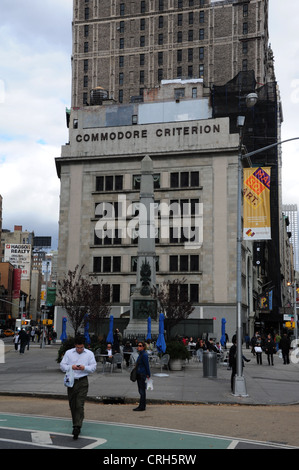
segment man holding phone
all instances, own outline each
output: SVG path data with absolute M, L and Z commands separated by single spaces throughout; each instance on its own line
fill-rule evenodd
M 97 365 L 93 352 L 85 348 L 84 345 L 85 340 L 84 336 L 77 336 L 75 339 L 75 348 L 67 350 L 60 364 L 60 368 L 64 373 L 68 371 L 71 366 L 74 372 L 74 383 L 73 387 L 68 387 L 68 398 L 71 411 L 73 426 L 73 438 L 77 440 L 81 429 L 84 417 L 84 406 L 88 391 L 88 375 L 95 372 Z

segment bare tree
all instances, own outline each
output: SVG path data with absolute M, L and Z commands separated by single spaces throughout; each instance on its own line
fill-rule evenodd
M 67 276 L 63 280 L 58 282 L 58 302 L 66 311 L 73 328 L 75 336 L 84 322 L 87 313 L 89 318 L 93 323 L 97 323 L 101 319 L 106 317 L 110 311 L 110 288 L 105 287 L 103 286 L 108 286 L 102 283 L 94 285 L 91 280 L 83 276 L 84 264 L 81 268 L 77 265 L 73 271 L 69 270 Z M 104 291 L 106 295 L 102 295 Z
M 154 295 L 160 305 L 161 310 L 164 314 L 166 318 L 165 326 L 167 333 L 167 337 L 170 338 L 170 334 L 171 328 L 183 320 L 188 318 L 195 308 L 188 299 L 188 292 L 185 278 L 169 281 L 165 281 L 161 284 L 159 286 L 158 290 L 154 290 Z

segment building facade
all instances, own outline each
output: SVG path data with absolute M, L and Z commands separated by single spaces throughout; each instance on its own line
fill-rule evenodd
M 156 241 L 156 283 L 160 284 L 167 280 L 186 279 L 184 289 L 195 307 L 192 317 L 214 319 L 214 332 L 219 339 L 221 332 L 221 318 L 226 317 L 230 337 L 235 333 L 236 303 L 236 241 L 237 219 L 237 164 L 240 135 L 230 132 L 229 118 L 212 118 L 209 95 L 205 97 L 202 82 L 184 84 L 179 82 L 165 84 L 174 99 L 128 105 L 94 106 L 71 110 L 70 142 L 62 148 L 61 157 L 56 159 L 58 175 L 61 180 L 58 269 L 58 279 L 63 278 L 69 269 L 84 265 L 86 274 L 96 282 L 103 281 L 111 286 L 111 298 L 114 316 L 120 316 L 129 309 L 131 294 L 136 284 L 136 269 L 141 162 L 146 154 L 152 159 L 154 169 Z M 253 309 L 253 293 L 254 271 L 252 261 L 252 247 L 249 243 L 243 250 L 243 328 L 247 332 Z M 175 89 L 185 87 L 187 96 L 196 85 L 199 98 L 175 100 Z M 133 116 L 137 123 L 132 125 Z M 184 208 L 186 217 L 182 216 Z
M 116 0 L 74 0 L 73 4 L 72 107 L 81 106 L 90 102 L 90 90 L 101 87 L 108 92 L 110 98 L 120 103 L 128 103 L 132 100 L 140 99 L 146 89 L 159 86 L 162 79 L 189 78 L 202 78 L 207 87 L 226 83 L 241 71 L 254 70 L 258 84 L 266 84 L 273 71 L 268 59 L 271 54 L 268 43 L 268 0 L 239 1 L 235 0 L 132 0 L 128 1 Z
M 288 231 L 290 234 L 290 242 L 293 248 L 294 264 L 295 271 L 299 271 L 299 254 L 298 221 L 298 208 L 296 204 L 283 204 L 283 212 L 288 219 L 289 224 L 288 227 Z

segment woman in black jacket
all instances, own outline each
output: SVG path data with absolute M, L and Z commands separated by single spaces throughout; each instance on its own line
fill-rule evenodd
M 276 350 L 275 343 L 270 334 L 269 333 L 265 342 L 264 349 L 268 359 L 268 363 L 270 366 L 270 358 L 271 360 L 271 365 L 273 366 L 274 364 L 273 359 L 273 355 Z

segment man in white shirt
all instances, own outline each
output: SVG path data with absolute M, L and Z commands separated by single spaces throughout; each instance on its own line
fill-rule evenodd
M 72 416 L 73 428 L 73 438 L 77 439 L 81 429 L 84 417 L 84 405 L 88 391 L 88 374 L 95 372 L 97 366 L 93 352 L 92 352 L 84 347 L 84 336 L 75 337 L 75 348 L 67 350 L 60 364 L 60 368 L 64 373 L 68 371 L 71 366 L 73 370 L 75 379 L 73 387 L 68 387 L 68 398 Z

